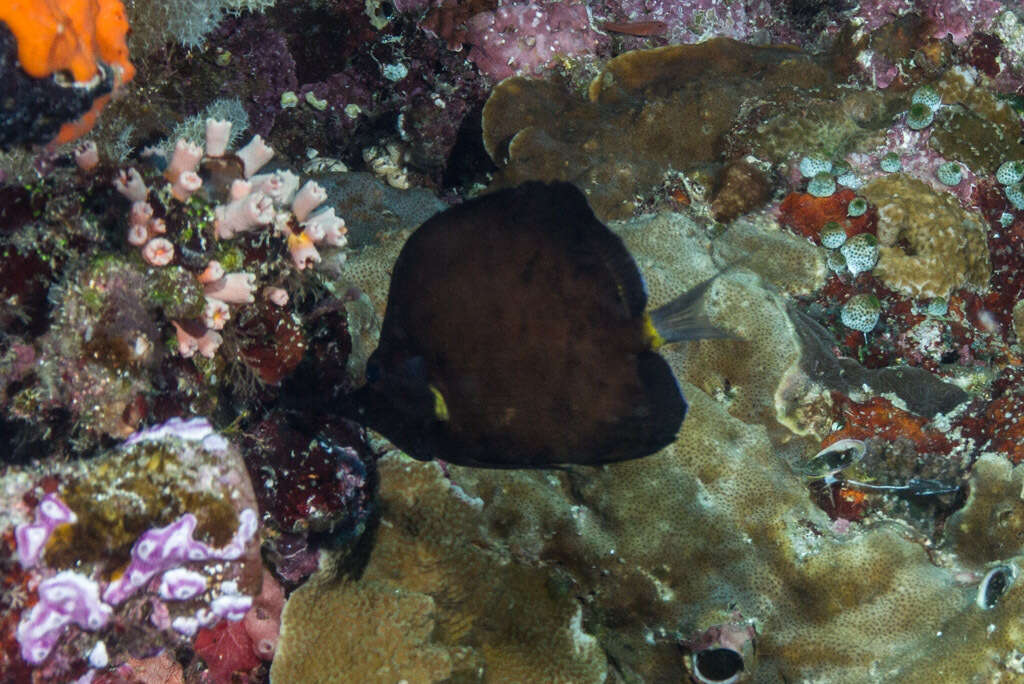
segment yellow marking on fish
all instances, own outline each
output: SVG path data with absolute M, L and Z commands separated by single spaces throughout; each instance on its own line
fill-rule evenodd
M 434 414 L 436 419 L 445 422 L 449 421 L 449 414 L 447 405 L 443 395 L 435 386 L 431 384 L 428 387 L 434 398 Z
M 645 311 L 643 318 L 643 337 L 644 341 L 651 350 L 657 350 L 664 345 L 665 341 L 654 325 L 648 312 Z

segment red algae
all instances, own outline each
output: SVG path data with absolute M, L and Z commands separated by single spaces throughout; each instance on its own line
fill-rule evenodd
M 816 197 L 808 193 L 793 192 L 785 197 L 779 207 L 780 223 L 797 233 L 818 244 L 820 228 L 829 222 L 836 222 L 843 226 L 848 237 L 865 232 L 876 234 L 877 213 L 873 207 L 864 215 L 857 217 L 847 217 L 848 204 L 857 196 L 852 190 L 844 188 L 827 197 Z
M 919 453 L 948 453 L 954 448 L 949 439 L 940 431 L 924 427 L 929 423 L 927 418 L 916 416 L 895 406 L 888 400 L 881 397 L 873 397 L 862 403 L 857 403 L 838 393 L 833 392 L 833 401 L 847 423 L 844 427 L 828 436 L 821 444 L 822 449 L 842 439 L 858 439 L 862 440 L 872 437 L 893 440 L 902 437 L 911 440 Z

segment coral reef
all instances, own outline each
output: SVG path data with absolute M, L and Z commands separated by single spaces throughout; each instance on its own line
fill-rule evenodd
M 94 682 L 383 681 L 653 681 L 977 682 L 1021 679 L 1024 443 L 1024 140 L 1024 21 L 1006 0 L 867 0 L 863 2 L 552 0 L 187 0 L 14 1 L 0 16 L 0 440 L 0 681 Z M 375 347 L 395 258 L 409 234 L 436 212 L 485 191 L 533 179 L 573 181 L 634 254 L 654 307 L 706 280 L 702 314 L 729 336 L 663 349 L 690 406 L 676 443 L 649 458 L 602 468 L 494 472 L 412 460 L 345 415 Z M 96 121 L 88 140 L 61 145 Z
M 847 413 L 813 382 L 794 386 L 793 372 L 812 352 L 794 331 L 806 323 L 792 317 L 778 297 L 747 272 L 730 271 L 720 275 L 707 300 L 711 320 L 744 338 L 733 343 L 701 342 L 668 355 L 683 381 L 691 409 L 676 445 L 642 461 L 568 473 L 493 472 L 451 467 L 448 480 L 432 464 L 414 464 L 389 455 L 382 463 L 386 529 L 401 529 L 399 509 L 414 502 L 418 530 L 438 525 L 447 531 L 422 535 L 425 540 L 441 539 L 460 517 L 455 510 L 475 502 L 479 511 L 465 537 L 555 572 L 556 567 L 583 602 L 582 628 L 600 642 L 617 672 L 646 681 L 685 677 L 678 643 L 705 644 L 700 635 L 737 619 L 756 633 L 756 662 L 745 661 L 751 681 L 817 679 L 840 682 L 870 679 L 924 681 L 952 673 L 964 679 L 1012 671 L 1019 584 L 1011 582 L 988 611 L 975 604 L 989 562 L 1015 563 L 1021 547 L 1010 528 L 991 528 L 990 518 L 1014 518 L 985 508 L 1003 497 L 980 495 L 948 523 L 962 526 L 943 542 L 943 562 L 934 562 L 928 534 L 942 534 L 918 521 L 919 529 L 880 519 L 831 521 L 808 494 L 802 479 L 790 466 L 818 450 L 797 435 L 829 434 L 835 417 Z M 624 238 L 643 268 L 655 304 L 715 271 L 710 253 L 729 233 L 709 242 L 698 226 L 678 218 L 660 217 L 622 226 Z M 382 540 L 366 572 L 374 579 L 320 586 L 336 602 L 379 589 L 377 572 L 407 591 L 446 576 L 449 567 L 464 572 L 455 586 L 472 586 L 474 576 L 461 556 L 474 544 L 428 553 L 429 567 L 411 575 L 397 569 L 409 563 L 384 557 Z M 435 622 L 433 648 L 453 648 L 469 642 L 443 628 L 446 609 L 436 602 L 421 607 Z M 403 503 L 393 502 L 388 483 L 413 472 L 433 473 L 433 494 L 402 486 Z M 1011 502 L 1018 498 L 1009 477 L 982 468 L 971 475 L 970 491 L 991 491 L 1003 477 Z M 300 620 L 322 620 L 305 607 L 294 614 L 285 611 L 285 644 L 298 636 L 290 628 Z M 947 658 L 946 637 L 980 644 L 968 657 Z M 914 416 L 912 422 L 893 423 L 891 435 L 914 435 L 929 419 Z M 920 442 L 909 454 L 945 458 L 943 444 Z M 1006 539 L 987 551 L 966 551 L 967 535 L 978 535 L 976 548 Z M 424 552 L 405 549 L 402 558 L 424 558 Z M 502 666 L 498 659 L 486 659 L 486 673 Z M 964 401 L 964 393 L 943 408 L 947 412 Z M 867 502 L 864 495 L 848 489 L 845 496 Z M 994 640 L 989 637 L 988 623 L 997 624 Z M 434 496 L 444 503 L 422 504 Z

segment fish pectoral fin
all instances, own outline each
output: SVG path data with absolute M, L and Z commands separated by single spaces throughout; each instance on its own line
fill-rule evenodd
M 720 273 L 706 280 L 667 303 L 645 314 L 644 321 L 644 336 L 653 351 L 665 344 L 689 340 L 710 339 L 743 339 L 738 336 L 714 325 L 703 311 L 703 300 L 708 290 Z

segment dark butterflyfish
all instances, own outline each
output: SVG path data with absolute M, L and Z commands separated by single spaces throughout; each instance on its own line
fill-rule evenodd
M 688 407 L 673 372 L 656 350 L 666 342 L 730 336 L 715 327 L 699 312 L 709 280 L 664 306 L 647 313 L 647 295 L 641 274 L 621 239 L 595 217 L 581 191 L 571 184 L 532 182 L 467 201 L 427 220 L 407 240 L 394 267 L 379 345 L 367 362 L 366 385 L 350 397 L 345 412 L 376 430 L 416 459 L 439 459 L 461 465 L 502 468 L 547 467 L 570 464 L 598 465 L 650 455 L 674 441 Z

